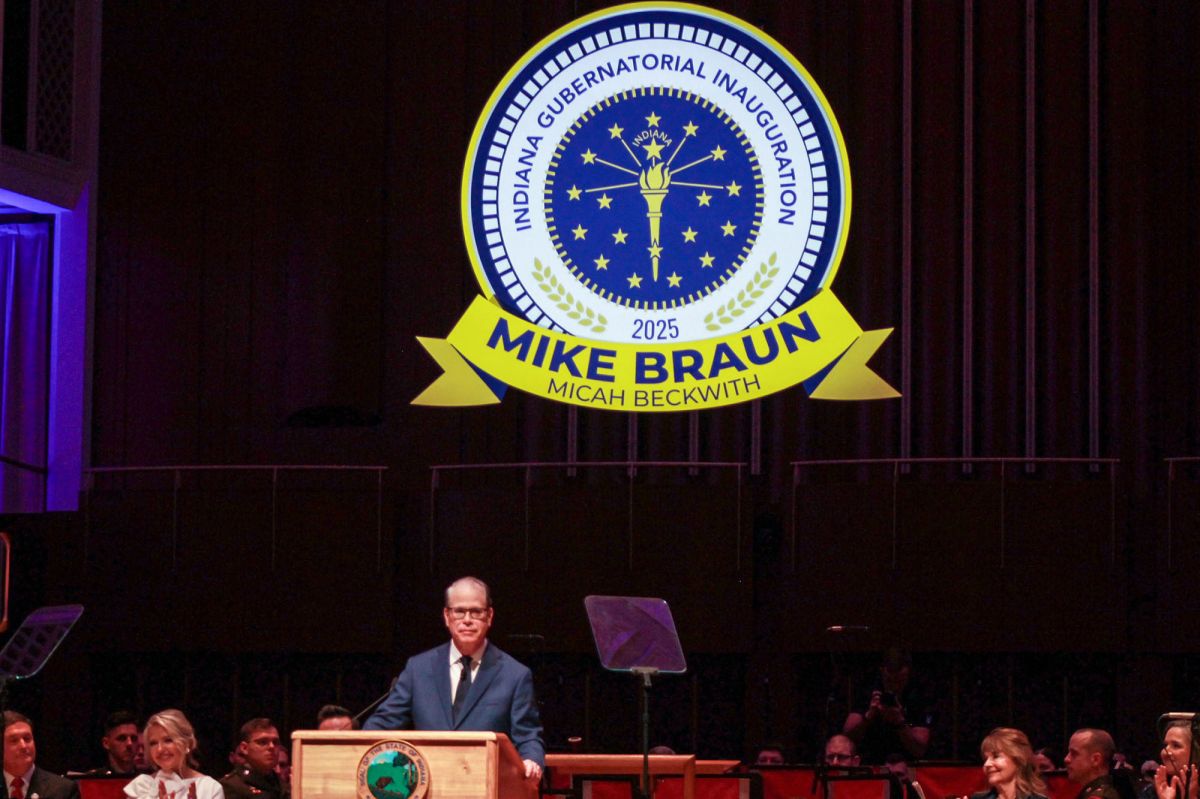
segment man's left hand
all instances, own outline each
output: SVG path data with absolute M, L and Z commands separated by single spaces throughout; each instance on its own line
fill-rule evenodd
M 541 780 L 542 772 L 542 767 L 534 761 L 527 759 L 523 760 L 525 771 L 525 779 L 536 782 Z

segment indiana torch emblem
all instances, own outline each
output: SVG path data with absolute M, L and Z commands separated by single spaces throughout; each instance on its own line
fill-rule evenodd
M 739 20 L 699 6 L 671 3 L 640 3 L 606 10 L 571 23 L 533 48 L 494 91 L 472 137 L 463 178 L 463 228 L 481 292 L 446 339 L 420 339 L 447 372 L 413 402 L 461 406 L 499 401 L 508 385 L 555 400 L 618 410 L 649 411 L 691 410 L 746 401 L 800 384 L 818 399 L 890 398 L 898 395 L 865 364 L 891 330 L 863 331 L 829 290 L 847 240 L 851 185 L 844 144 L 829 105 L 807 72 L 777 43 Z

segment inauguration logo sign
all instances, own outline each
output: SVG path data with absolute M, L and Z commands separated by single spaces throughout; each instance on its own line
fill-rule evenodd
M 432 406 L 499 403 L 507 386 L 563 402 L 628 411 L 691 410 L 743 402 L 802 384 L 814 398 L 867 399 L 899 396 L 865 364 L 891 330 L 863 331 L 830 290 L 846 244 L 850 205 L 850 179 L 844 142 L 826 98 L 802 66 L 774 40 L 733 16 L 682 3 L 639 3 L 616 7 L 579 19 L 540 42 L 509 72 L 488 101 L 470 143 L 462 184 L 462 219 L 467 246 L 481 291 L 446 339 L 419 339 L 446 372 L 413 402 Z

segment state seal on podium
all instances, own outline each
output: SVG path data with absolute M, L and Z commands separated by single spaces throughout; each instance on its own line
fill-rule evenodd
M 367 750 L 359 761 L 356 778 L 356 799 L 424 799 L 429 791 L 430 781 L 430 771 L 426 759 L 416 748 L 404 741 L 390 740 L 377 743 Z

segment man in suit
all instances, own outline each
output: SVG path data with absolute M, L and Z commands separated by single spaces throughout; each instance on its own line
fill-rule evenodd
M 410 658 L 386 699 L 367 720 L 363 729 L 467 730 L 500 732 L 509 736 L 524 761 L 526 778 L 535 781 L 540 779 L 544 762 L 544 744 L 530 670 L 486 640 L 495 615 L 487 585 L 474 577 L 462 577 L 446 589 L 443 619 L 451 638 L 450 642 Z
M 30 799 L 35 795 L 41 799 L 80 799 L 80 793 L 76 783 L 35 766 L 36 749 L 31 720 L 16 711 L 4 711 L 3 716 L 4 729 L 3 736 L 4 749 L 3 762 L 5 799 Z

